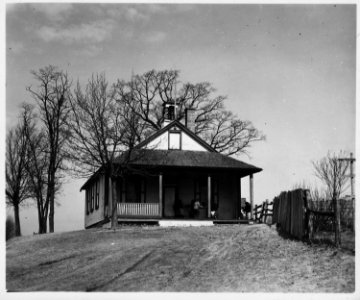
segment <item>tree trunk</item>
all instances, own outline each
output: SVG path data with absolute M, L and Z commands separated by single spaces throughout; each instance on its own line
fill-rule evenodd
M 38 218 L 38 233 L 40 234 L 42 233 L 41 228 L 42 228 L 41 223 L 42 223 L 41 212 L 40 206 L 40 202 L 37 198 L 37 202 Z
M 49 221 L 49 232 L 53 233 L 54 231 L 54 199 L 53 195 L 50 199 L 50 204 Z
M 15 228 L 15 236 L 21 236 L 20 220 L 19 215 L 19 206 L 18 204 L 14 204 L 14 212 Z
M 39 226 L 38 233 L 41 234 L 47 233 L 47 226 L 48 208 L 48 203 L 45 202 L 44 206 L 41 199 L 37 199 L 38 211 L 38 224 Z M 41 198 L 40 195 L 39 197 Z
M 55 193 L 55 174 L 54 170 L 51 170 L 52 174 L 51 173 L 50 178 L 49 187 L 48 185 L 49 192 L 48 192 L 50 208 L 49 213 L 49 232 L 54 232 L 54 211 Z
M 341 222 L 340 215 L 340 205 L 338 197 L 335 196 L 333 199 L 334 212 L 335 218 L 335 245 L 336 247 L 340 247 L 341 245 L 341 229 L 340 220 Z
M 44 215 L 42 222 L 42 234 L 48 233 L 47 232 L 47 219 Z

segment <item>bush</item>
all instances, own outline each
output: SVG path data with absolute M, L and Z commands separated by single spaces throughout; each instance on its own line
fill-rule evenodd
M 15 236 L 15 224 L 13 218 L 11 216 L 7 216 L 6 221 L 6 240 L 8 240 L 13 237 Z

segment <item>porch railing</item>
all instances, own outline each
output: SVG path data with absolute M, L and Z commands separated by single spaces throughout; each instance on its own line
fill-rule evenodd
M 121 216 L 133 216 L 131 217 L 138 216 L 148 217 L 150 216 L 154 217 L 156 216 L 160 216 L 160 211 L 159 204 L 157 203 L 118 203 L 117 206 L 118 215 Z

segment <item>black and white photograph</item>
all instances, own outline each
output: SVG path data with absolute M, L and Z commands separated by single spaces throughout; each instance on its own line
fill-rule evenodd
M 3 104 L 2 148 L 5 197 L 2 203 L 4 220 L 4 239 L 2 295 L 8 297 L 88 297 L 132 297 L 138 295 L 159 299 L 174 297 L 249 297 L 262 295 L 268 299 L 296 297 L 338 299 L 355 299 L 359 296 L 355 275 L 355 233 L 359 219 L 355 213 L 357 187 L 356 106 L 357 2 L 282 3 L 158 2 L 22 2 L 8 1 L 4 3 Z

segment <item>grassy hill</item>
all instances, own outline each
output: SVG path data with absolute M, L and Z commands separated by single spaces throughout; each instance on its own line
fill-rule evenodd
M 100 229 L 14 238 L 6 243 L 6 288 L 10 291 L 192 291 L 209 292 L 227 291 L 250 292 L 353 292 L 355 284 L 355 258 L 352 253 L 340 251 L 324 246 L 312 246 L 296 241 L 286 240 L 280 237 L 274 229 L 264 225 L 224 225 L 211 227 L 172 228 L 148 227 L 122 227 L 115 231 Z

